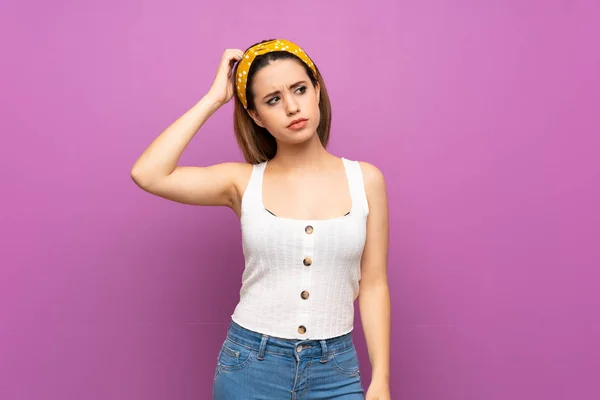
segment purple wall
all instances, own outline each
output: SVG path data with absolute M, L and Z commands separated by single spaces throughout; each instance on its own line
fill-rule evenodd
M 286 37 L 302 45 L 322 69 L 333 101 L 334 119 L 331 149 L 334 154 L 375 163 L 387 176 L 391 209 L 390 285 L 393 303 L 392 395 L 394 399 L 435 400 L 600 399 L 599 225 L 600 65 L 600 7 L 596 1 L 376 1 L 240 2 L 208 7 L 205 2 L 3 2 L 0 18 L 2 49 L 0 83 L 1 142 L 0 273 L 0 400 L 111 400 L 208 399 L 217 353 L 237 299 L 243 265 L 239 226 L 232 211 L 185 206 L 150 196 L 136 187 L 129 177 L 130 167 L 148 143 L 208 90 L 224 47 L 244 47 L 265 38 Z M 231 103 L 212 117 L 185 153 L 183 163 L 203 165 L 241 159 L 232 131 Z M 356 338 L 368 383 L 368 358 L 358 320 Z

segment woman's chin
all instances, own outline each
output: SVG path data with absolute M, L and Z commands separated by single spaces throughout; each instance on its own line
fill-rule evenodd
M 295 132 L 289 133 L 289 132 L 282 136 L 280 140 L 277 140 L 283 144 L 292 145 L 297 145 L 305 143 L 311 140 L 316 136 L 317 136 L 316 132 L 305 131 L 301 132 Z

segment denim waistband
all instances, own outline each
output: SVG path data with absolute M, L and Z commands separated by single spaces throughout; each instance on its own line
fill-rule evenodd
M 321 340 L 307 339 L 288 339 L 278 338 L 252 331 L 241 326 L 233 321 L 231 321 L 227 333 L 227 339 L 239 345 L 249 348 L 258 352 L 262 355 L 263 352 L 288 356 L 297 356 L 301 349 L 303 357 L 325 357 L 351 349 L 354 345 L 351 333 L 346 334 L 338 337 Z

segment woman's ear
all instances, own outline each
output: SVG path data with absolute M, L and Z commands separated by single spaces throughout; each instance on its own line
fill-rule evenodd
M 257 125 L 263 128 L 265 128 L 263 124 L 259 114 L 254 110 L 248 110 L 248 113 Z
M 317 81 L 315 85 L 316 98 L 317 104 L 318 106 L 320 102 L 320 85 L 318 81 Z

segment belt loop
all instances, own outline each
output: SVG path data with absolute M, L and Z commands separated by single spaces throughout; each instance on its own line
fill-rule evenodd
M 265 334 L 263 334 L 262 337 L 258 353 L 258 355 L 257 359 L 262 361 L 263 359 L 264 361 L 264 354 L 266 346 L 269 336 Z
M 320 362 L 322 363 L 326 363 L 327 361 L 327 347 L 326 340 L 320 340 L 322 354 Z

